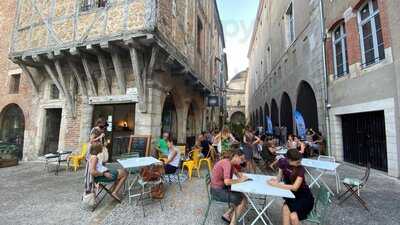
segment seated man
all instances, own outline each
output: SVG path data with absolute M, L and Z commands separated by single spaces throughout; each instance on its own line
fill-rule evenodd
M 212 172 L 211 185 L 211 194 L 215 200 L 222 202 L 230 202 L 233 206 L 233 208 L 230 208 L 221 218 L 232 225 L 237 225 L 237 220 L 245 208 L 247 201 L 242 193 L 234 192 L 230 191 L 230 186 L 237 183 L 240 183 L 248 179 L 248 178 L 236 172 L 235 166 L 238 166 L 245 161 L 244 154 L 240 151 L 231 151 L 231 158 L 225 158 L 217 162 L 214 167 Z M 234 172 L 240 179 L 232 179 Z
M 162 158 L 166 158 L 169 154 L 169 148 L 167 143 L 170 136 L 168 132 L 164 132 L 162 136 L 163 137 L 159 139 L 156 145 L 156 148 L 159 154 L 159 157 Z
M 120 200 L 120 198 L 118 194 L 128 175 L 127 171 L 123 169 L 113 170 L 114 169 L 109 169 L 103 165 L 103 162 L 96 157 L 102 152 L 103 146 L 103 145 L 96 143 L 90 146 L 89 172 L 94 178 L 95 183 L 100 182 L 115 182 L 115 183 L 112 194 L 114 198 Z

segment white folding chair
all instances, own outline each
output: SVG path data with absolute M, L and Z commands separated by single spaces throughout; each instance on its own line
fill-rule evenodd
M 341 189 L 339 173 L 338 174 L 336 167 L 334 171 L 328 171 L 324 174 L 329 174 L 335 176 L 336 185 L 336 189 L 337 193 L 339 193 Z M 331 156 L 326 156 L 320 155 L 317 160 L 330 162 L 336 163 L 335 157 Z

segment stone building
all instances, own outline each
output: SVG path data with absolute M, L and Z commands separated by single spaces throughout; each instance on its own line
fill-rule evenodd
M 245 125 L 246 121 L 245 114 L 245 90 L 247 78 L 247 69 L 237 74 L 228 82 L 227 87 L 227 91 L 226 96 L 227 100 L 227 117 L 229 121 L 233 123 Z
M 319 1 L 299 0 L 294 1 L 286 0 L 275 1 L 269 0 L 261 0 L 259 6 L 248 54 L 249 62 L 249 74 L 247 80 L 247 116 L 253 127 L 262 126 L 266 128 L 281 126 L 287 127 L 288 133 L 298 133 L 294 113 L 300 116 L 304 121 L 306 128 L 313 128 L 325 134 L 326 130 L 325 121 L 325 83 L 323 73 L 324 69 L 321 12 Z
M 104 117 L 109 124 L 107 135 L 110 145 L 109 149 L 114 155 L 126 150 L 126 137 L 132 134 L 159 136 L 162 131 L 170 131 L 179 143 L 183 143 L 206 127 L 207 119 L 212 119 L 208 114 L 206 97 L 211 94 L 217 95 L 226 78 L 226 57 L 223 52 L 224 46 L 224 38 L 216 1 L 152 0 L 123 1 L 119 0 L 46 0 L 41 1 L 19 0 L 1 3 L 2 11 L 8 19 L 2 22 L 2 34 L 12 34 L 3 38 L 11 41 L 10 45 L 1 41 L 1 81 L 7 87 L 1 89 L 2 98 L 0 102 L 0 124 L 2 132 L 5 125 L 12 127 L 5 119 L 10 106 L 20 117 L 19 127 L 24 126 L 19 132 L 23 134 L 23 158 L 27 160 L 34 159 L 41 155 L 58 150 L 76 150 L 88 140 L 89 131 L 98 117 Z M 9 47 L 9 57 L 13 64 L 5 59 Z
M 332 153 L 340 160 L 366 166 L 366 161 L 371 161 L 373 168 L 387 172 L 390 176 L 399 177 L 400 145 L 399 141 L 400 127 L 399 113 L 400 67 L 400 1 L 374 0 L 360 0 L 332 1 L 324 0 L 326 23 L 325 22 L 326 34 L 327 64 L 329 79 L 330 126 L 332 135 Z

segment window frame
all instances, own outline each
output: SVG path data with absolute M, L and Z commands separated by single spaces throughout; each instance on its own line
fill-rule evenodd
M 332 32 L 332 39 L 333 59 L 334 73 L 335 79 L 337 79 L 347 75 L 349 72 L 349 67 L 347 47 L 347 32 L 345 29 L 345 22 L 343 22 L 336 26 L 336 27 Z M 342 62 L 343 72 L 344 73 L 340 74 L 338 72 L 337 57 L 336 59 L 337 53 L 336 44 L 337 44 L 339 43 L 341 44 L 342 56 L 343 64 Z M 338 39 L 337 40 L 335 34 L 338 29 L 340 29 L 340 35 Z
M 21 82 L 21 73 L 17 73 L 13 74 L 10 74 L 9 77 L 9 89 L 8 94 L 19 94 Z
M 361 60 L 362 58 L 361 65 L 364 69 L 365 68 L 378 63 L 382 61 L 386 58 L 385 53 L 383 59 L 380 59 L 379 54 L 379 47 L 377 33 L 376 25 L 376 21 L 375 17 L 380 16 L 380 12 L 379 7 L 374 11 L 372 0 L 367 0 L 358 10 L 357 14 L 358 24 L 359 33 L 360 37 L 361 53 Z M 363 25 L 367 24 L 369 21 L 371 24 L 371 32 L 373 43 L 373 48 L 375 60 L 368 62 L 366 60 L 364 42 Z M 369 14 L 370 14 L 367 18 L 363 19 L 362 20 L 361 13 L 362 10 L 366 5 L 368 5 Z
M 295 26 L 294 11 L 294 7 L 293 2 L 290 2 L 285 12 L 285 17 L 284 15 L 285 20 L 286 32 L 287 48 L 288 47 L 295 41 Z M 289 13 L 290 11 L 290 15 Z

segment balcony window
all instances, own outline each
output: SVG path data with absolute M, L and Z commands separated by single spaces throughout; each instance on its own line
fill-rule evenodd
M 358 18 L 360 35 L 362 56 L 362 65 L 365 67 L 378 62 L 385 59 L 384 44 L 383 40 L 382 29 L 377 0 L 368 0 L 363 7 L 362 6 L 358 13 Z
M 108 0 L 82 0 L 81 3 L 81 11 L 88 11 L 95 8 L 99 8 L 106 7 Z

